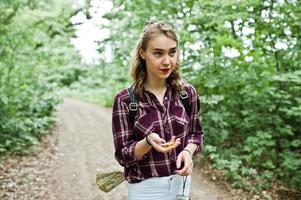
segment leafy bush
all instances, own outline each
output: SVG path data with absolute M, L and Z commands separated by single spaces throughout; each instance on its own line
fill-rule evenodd
M 53 113 L 54 107 L 59 101 L 55 94 L 56 87 L 60 84 L 50 81 L 55 79 L 53 78 L 53 72 L 61 68 L 67 63 L 71 64 L 79 61 L 78 55 L 70 43 L 69 38 L 73 35 L 69 20 L 72 11 L 69 3 L 63 3 L 59 1 L 48 1 L 47 3 L 40 1 L 15 0 L 13 1 L 1 1 L 0 4 L 1 15 L 0 20 L 0 120 L 0 154 L 8 152 L 14 152 L 21 153 L 25 151 L 27 146 L 38 142 L 40 137 L 48 130 L 54 120 Z M 77 73 L 74 69 L 75 74 L 65 75 L 61 79 L 66 84 L 77 80 Z

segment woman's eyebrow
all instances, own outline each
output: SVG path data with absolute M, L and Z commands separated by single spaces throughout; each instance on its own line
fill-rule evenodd
M 164 51 L 164 49 L 156 48 L 154 48 L 153 51 Z M 174 47 L 168 50 L 169 51 L 176 50 L 177 48 L 178 47 Z

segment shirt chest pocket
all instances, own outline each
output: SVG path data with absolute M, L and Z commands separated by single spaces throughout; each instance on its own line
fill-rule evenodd
M 182 136 L 188 133 L 189 127 L 189 121 L 187 119 L 175 116 L 175 117 L 172 118 L 172 122 L 173 132 L 174 132 L 176 136 Z
M 149 133 L 153 132 L 154 128 L 154 120 L 155 122 L 157 117 L 156 113 L 152 112 L 150 112 L 142 107 L 143 108 L 139 107 L 137 112 L 136 115 L 134 126 L 134 133 L 137 135 L 138 139 L 142 139 Z
M 189 117 L 186 112 L 184 107 L 180 104 L 176 103 L 178 104 L 173 105 L 173 107 L 171 110 L 171 114 L 170 112 L 172 126 L 173 128 L 173 132 L 174 132 L 176 136 L 182 136 L 188 133 L 190 120 Z

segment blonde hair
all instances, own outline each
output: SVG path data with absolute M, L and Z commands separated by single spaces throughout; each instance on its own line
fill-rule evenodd
M 177 34 L 173 26 L 169 23 L 161 21 L 147 21 L 144 25 L 140 38 L 137 43 L 135 48 L 133 54 L 131 69 L 131 75 L 133 79 L 134 85 L 134 93 L 140 97 L 142 97 L 143 85 L 147 77 L 147 74 L 145 60 L 141 58 L 139 52 L 140 48 L 145 51 L 147 48 L 148 42 L 155 37 L 161 34 L 163 34 L 177 43 L 177 49 L 179 43 Z M 177 62 L 174 69 L 170 75 L 167 79 L 167 83 L 171 86 L 174 95 L 178 95 L 182 89 L 181 82 L 181 78 L 179 73 L 180 67 L 179 52 L 178 50 L 177 58 Z

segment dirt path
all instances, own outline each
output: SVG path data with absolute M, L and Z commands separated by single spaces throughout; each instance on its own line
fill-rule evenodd
M 110 117 L 111 119 L 111 109 L 101 108 L 95 105 L 69 99 L 65 99 L 64 103 L 58 107 L 58 151 L 59 157 L 55 169 L 56 184 L 54 186 L 53 190 L 56 195 L 56 199 L 72 200 L 81 199 L 79 200 L 114 199 L 126 199 L 125 191 L 126 189 L 125 184 L 121 185 L 109 194 L 104 193 L 99 190 L 95 183 L 95 175 L 99 172 L 109 172 L 113 170 L 121 170 L 117 163 L 113 158 L 113 150 Z
M 122 169 L 115 160 L 113 154 L 113 142 L 111 130 L 111 109 L 103 108 L 91 104 L 69 99 L 65 99 L 64 103 L 58 107 L 58 153 L 59 157 L 55 167 L 55 175 L 56 179 L 52 193 L 56 194 L 56 199 L 73 200 L 79 199 L 83 200 L 120 199 L 126 199 L 127 195 L 127 187 L 125 182 L 107 194 L 99 191 L 95 183 L 95 174 L 99 172 L 109 172 L 113 170 L 120 170 Z M 195 200 L 200 200 L 204 199 L 208 200 L 223 199 L 227 199 L 225 193 L 203 178 L 200 172 L 195 171 L 193 175 L 193 186 L 191 192 L 191 198 Z

